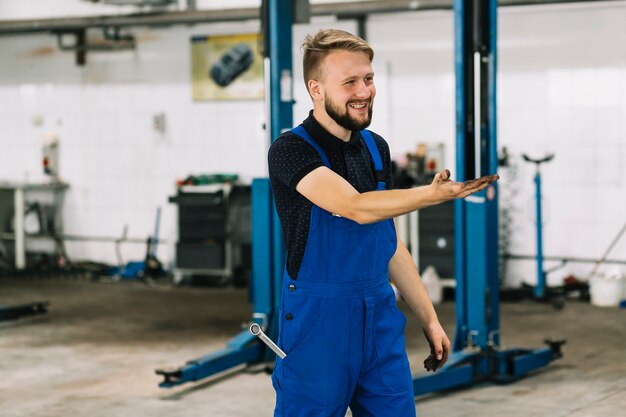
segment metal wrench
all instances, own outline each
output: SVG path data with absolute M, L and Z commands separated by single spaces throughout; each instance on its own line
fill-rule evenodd
M 256 336 L 263 342 L 278 356 L 283 360 L 287 355 L 281 350 L 279 346 L 274 343 L 263 331 L 261 327 L 258 323 L 253 323 L 250 327 L 249 331 Z

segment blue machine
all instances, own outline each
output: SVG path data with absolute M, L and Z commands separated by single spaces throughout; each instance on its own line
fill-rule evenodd
M 457 202 L 455 207 L 456 275 L 456 331 L 452 356 L 446 366 L 436 374 L 413 378 L 414 395 L 419 395 L 488 380 L 504 382 L 512 381 L 561 357 L 562 341 L 550 342 L 545 348 L 500 350 L 498 261 L 497 250 L 498 229 L 497 185 Z M 496 38 L 497 0 L 454 0 L 457 125 L 457 178 L 461 181 L 497 172 L 496 136 Z M 259 324 L 270 338 L 277 339 L 277 317 L 280 301 L 281 277 L 284 265 L 284 248 L 280 223 L 272 203 L 268 179 L 258 179 L 253 182 L 252 208 L 253 212 L 253 289 L 254 321 Z M 291 91 L 282 91 L 292 86 L 292 32 L 293 0 L 269 0 L 264 2 L 266 43 L 269 48 L 269 81 L 271 125 L 271 139 L 293 126 Z M 274 353 L 246 330 L 231 341 L 225 349 L 189 362 L 179 369 L 155 371 L 166 378 L 159 386 L 169 387 L 204 378 L 238 365 L 273 361 Z

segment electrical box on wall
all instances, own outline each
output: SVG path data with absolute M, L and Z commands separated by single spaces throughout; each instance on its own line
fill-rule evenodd
M 54 181 L 59 181 L 59 141 L 57 135 L 45 135 L 42 142 L 42 165 L 44 174 L 50 177 Z

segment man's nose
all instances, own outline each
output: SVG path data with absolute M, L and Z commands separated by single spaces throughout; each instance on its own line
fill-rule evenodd
M 358 82 L 357 87 L 355 94 L 358 98 L 368 99 L 372 96 L 372 92 L 368 85 L 366 84 L 365 80 L 362 80 Z

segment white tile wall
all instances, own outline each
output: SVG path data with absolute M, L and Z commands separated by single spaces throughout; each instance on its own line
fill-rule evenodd
M 67 199 L 66 224 L 68 234 L 117 236 L 128 223 L 131 236 L 145 238 L 152 230 L 156 206 L 163 206 L 162 237 L 173 243 L 176 233 L 174 207 L 165 201 L 174 191 L 174 181 L 191 173 L 234 171 L 246 178 L 265 174 L 265 143 L 263 103 L 259 101 L 193 103 L 190 96 L 189 37 L 195 34 L 251 32 L 259 29 L 256 22 L 151 30 L 132 30 L 141 40 L 136 51 L 111 54 L 89 54 L 87 67 L 75 67 L 73 54 L 58 51 L 54 37 L 46 35 L 0 38 L 0 180 L 40 179 L 40 145 L 43 134 L 57 134 L 61 142 L 61 172 L 72 187 Z M 499 145 L 508 147 L 520 169 L 517 181 L 502 180 L 502 185 L 514 188 L 512 203 L 515 213 L 511 252 L 533 255 L 535 251 L 533 167 L 520 160 L 523 152 L 536 156 L 555 151 L 556 159 L 544 167 L 545 255 L 599 258 L 626 219 L 626 179 L 624 139 L 626 132 L 626 59 L 621 46 L 626 34 L 626 7 L 621 2 L 595 4 L 504 8 L 499 13 Z M 444 142 L 447 165 L 454 170 L 454 122 L 453 23 L 450 11 L 373 15 L 368 21 L 368 37 L 377 52 L 374 64 L 378 92 L 372 129 L 386 136 L 396 157 L 414 149 L 417 142 Z M 356 23 L 326 18 L 294 27 L 294 124 L 307 117 L 310 101 L 302 82 L 299 45 L 305 34 L 323 27 L 336 27 L 355 32 Z M 99 243 L 70 243 L 68 249 L 73 257 L 114 262 L 114 245 Z M 533 261 L 510 261 L 508 283 L 534 282 L 535 268 Z M 574 264 L 550 277 L 555 283 L 568 272 L 584 277 L 592 265 Z M 123 248 L 125 260 L 142 258 L 145 246 L 127 244 Z M 152 116 L 163 112 L 167 118 L 167 130 L 163 135 L 152 128 Z M 615 248 L 610 257 L 624 259 L 626 254 L 626 237 Z M 171 243 L 158 253 L 167 261 L 174 257 Z M 7 16 L 7 2 L 1 2 L 0 15 Z
M 607 4 L 570 6 L 502 9 L 500 16 L 499 141 L 518 153 L 525 152 L 538 156 L 551 152 L 557 153 L 555 160 L 543 167 L 544 210 L 547 216 L 544 232 L 545 255 L 599 258 L 626 220 L 626 184 L 623 171 L 624 156 L 624 81 L 626 77 L 626 58 L 615 41 L 626 34 L 622 22 L 626 14 L 624 3 Z M 517 253 L 534 254 L 534 192 L 532 180 L 534 168 L 527 164 L 521 164 L 520 186 L 527 188 L 513 203 L 527 215 L 520 214 L 515 221 L 513 250 Z M 509 282 L 535 282 L 534 262 L 510 262 Z M 594 265 L 573 263 L 565 271 L 584 278 Z M 626 241 L 622 241 L 610 254 L 611 258 L 625 259 Z M 531 27 L 534 38 L 529 40 L 528 45 L 518 42 Z M 552 279 L 566 275 L 562 271 L 554 274 Z M 545 44 L 536 40 L 546 39 Z
M 262 126 L 265 119 L 262 100 L 223 103 L 209 102 L 195 103 L 191 100 L 189 38 L 195 34 L 255 32 L 259 24 L 248 23 L 165 30 L 135 30 L 139 39 L 143 39 L 135 53 L 105 54 L 89 54 L 86 67 L 75 67 L 73 54 L 57 52 L 54 38 L 46 35 L 0 38 L 0 134 L 0 179 L 17 181 L 42 179 L 40 146 L 43 136 L 53 134 L 60 139 L 60 166 L 62 177 L 72 185 L 66 199 L 65 222 L 67 234 L 114 237 L 121 235 L 124 225 L 128 223 L 130 237 L 146 238 L 152 231 L 157 205 L 163 208 L 161 237 L 173 243 L 176 237 L 176 208 L 167 202 L 167 197 L 175 193 L 174 182 L 192 173 L 237 172 L 247 181 L 265 173 L 265 146 Z M 69 255 L 76 259 L 90 259 L 111 262 L 115 260 L 113 243 L 68 243 Z M 145 245 L 128 244 L 123 247 L 126 260 L 143 258 Z M 163 134 L 153 129 L 153 115 L 164 112 L 168 129 Z M 160 248 L 160 254 L 167 262 L 173 258 L 173 245 Z M 43 55 L 33 52 L 42 50 L 50 51 Z M 42 121 L 38 126 L 33 122 L 36 117 Z
M 416 143 L 446 143 L 446 158 L 449 168 L 454 172 L 454 88 L 453 59 L 453 28 L 451 12 L 434 11 L 414 14 L 400 14 L 374 15 L 369 18 L 368 38 L 375 50 L 375 68 L 378 76 L 378 67 L 384 68 L 384 88 L 378 87 L 378 97 L 372 129 L 384 135 L 390 144 L 392 155 L 396 158 L 415 150 Z M 378 128 L 378 116 L 385 115 L 385 124 Z

